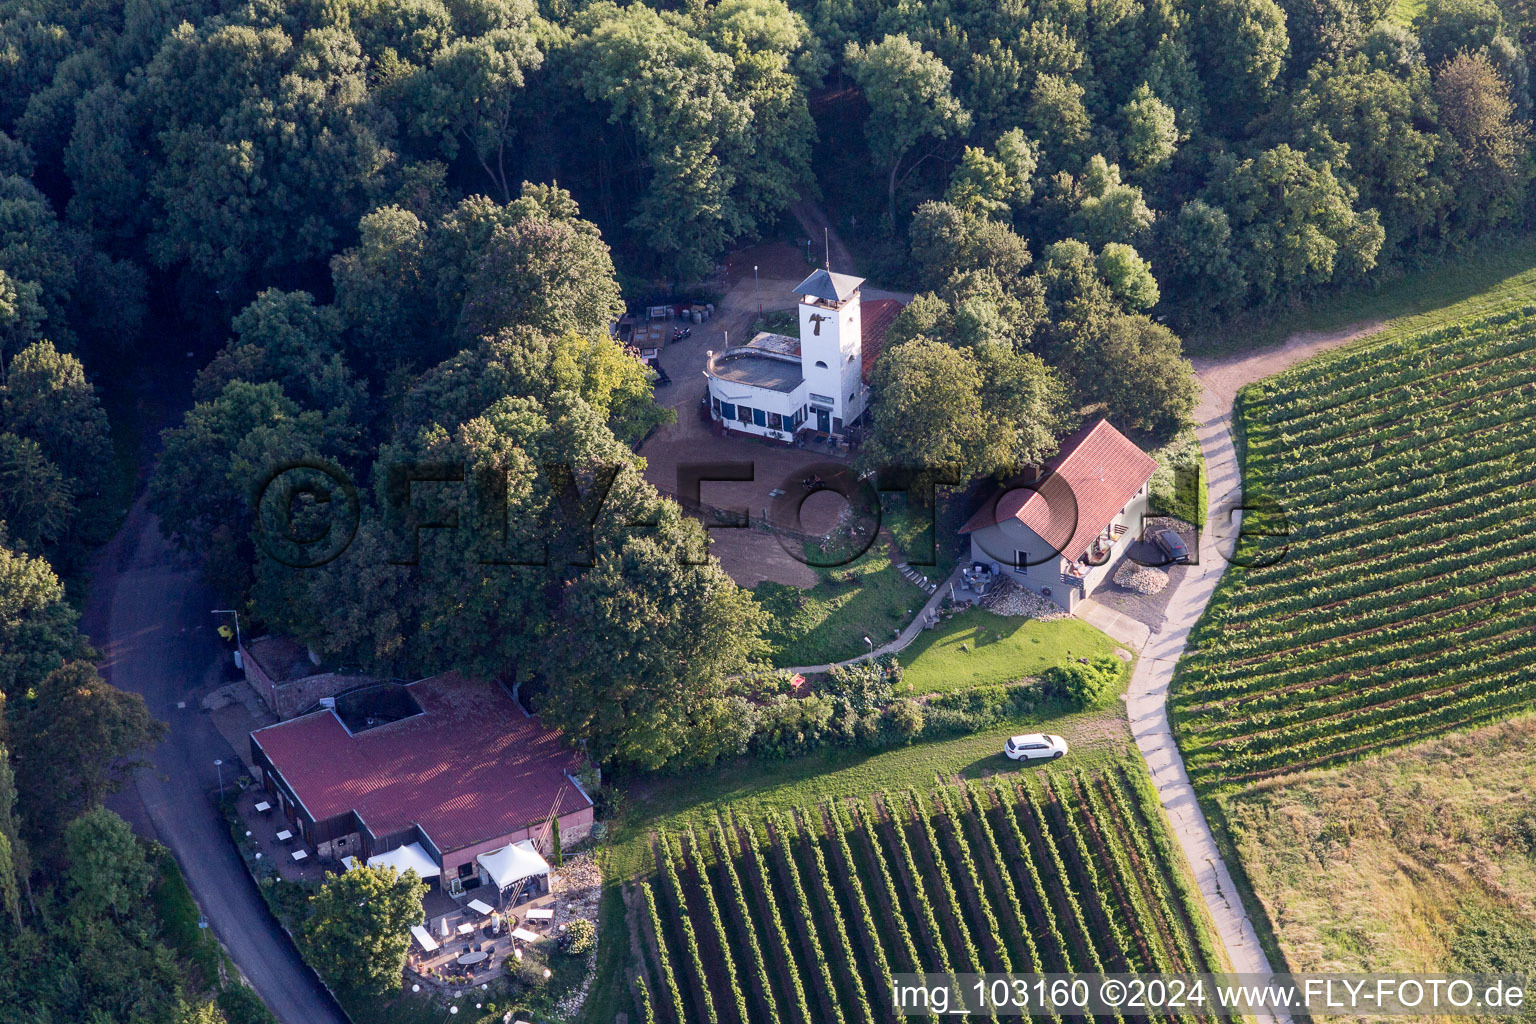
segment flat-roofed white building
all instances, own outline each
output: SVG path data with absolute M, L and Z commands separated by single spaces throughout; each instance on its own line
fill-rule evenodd
M 711 417 L 724 431 L 745 433 L 787 442 L 801 429 L 841 435 L 866 412 L 868 401 L 867 374 L 902 303 L 891 300 L 875 300 L 866 311 L 860 295 L 863 279 L 819 269 L 797 285 L 800 338 L 762 331 L 746 344 L 709 353 L 706 366 Z

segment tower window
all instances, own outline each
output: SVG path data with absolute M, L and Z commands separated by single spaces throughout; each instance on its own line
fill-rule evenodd
M 817 368 L 825 369 L 829 368 L 826 362 L 818 360 L 814 363 Z

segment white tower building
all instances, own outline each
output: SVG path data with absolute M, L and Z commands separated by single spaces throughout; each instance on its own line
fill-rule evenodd
M 803 371 L 808 390 L 807 398 L 811 413 L 809 418 L 817 429 L 839 434 L 863 413 L 866 403 L 865 387 L 862 382 L 862 329 L 860 307 L 860 288 L 864 279 L 823 270 L 816 271 L 797 286 Z
M 727 431 L 750 434 L 788 443 L 802 430 L 842 436 L 865 413 L 868 399 L 863 377 L 864 343 L 860 295 L 863 279 L 818 269 L 798 285 L 799 338 L 762 332 L 745 345 L 707 354 L 706 371 L 711 419 Z M 875 307 L 873 326 L 878 329 L 883 322 L 880 306 Z M 875 341 L 872 355 L 883 340 L 883 334 Z M 884 305 L 899 308 L 899 304 L 887 301 Z

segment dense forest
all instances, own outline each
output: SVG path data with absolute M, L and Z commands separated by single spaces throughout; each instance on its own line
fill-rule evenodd
M 182 387 L 177 360 L 199 357 L 191 392 L 156 396 L 177 413 L 149 490 L 163 529 L 258 626 L 297 634 L 335 662 L 403 676 L 452 666 L 524 682 L 541 710 L 609 764 L 641 769 L 708 762 L 743 751 L 754 708 L 734 681 L 759 668 L 761 610 L 703 551 L 703 530 L 643 479 L 634 446 L 671 415 L 653 401 L 646 372 L 608 339 L 608 324 L 630 302 L 706 280 L 733 246 L 781 233 L 796 198 L 824 199 L 866 264 L 854 269 L 915 293 L 877 365 L 866 464 L 946 461 L 976 475 L 1049 456 L 1059 432 L 1097 409 L 1144 438 L 1165 438 L 1182 427 L 1196 396 L 1178 332 L 1377 279 L 1528 225 L 1532 210 L 1530 47 L 1536 42 L 1536 8 L 1519 0 L 1431 0 L 1410 25 L 1377 0 L 736 0 L 621 6 L 607 0 L 6 0 L 0 3 L 0 824 L 0 942 L 17 970 L 0 973 L 0 1005 L 27 998 L 31 1021 L 171 1020 L 180 996 L 145 914 L 147 868 L 128 857 L 116 878 L 78 851 L 132 841 L 99 801 L 157 732 L 141 704 L 96 677 L 65 591 L 121 514 L 111 433 L 99 398 L 131 371 L 150 392 Z M 251 483 L 276 467 L 304 462 L 291 483 L 302 534 L 332 469 L 359 483 L 357 537 L 340 558 L 311 568 L 257 543 L 270 518 Z M 445 467 L 427 508 L 402 516 L 397 488 L 422 466 Z M 489 525 L 470 545 L 422 535 L 421 523 L 450 516 Z

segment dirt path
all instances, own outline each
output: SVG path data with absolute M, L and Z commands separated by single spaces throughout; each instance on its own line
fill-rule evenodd
M 1190 634 L 1215 590 L 1227 563 L 1221 552 L 1229 551 L 1234 533 L 1230 511 L 1241 501 L 1241 479 L 1231 426 L 1233 402 L 1239 389 L 1323 352 L 1378 331 L 1380 323 L 1362 323 L 1332 333 L 1295 335 L 1282 345 L 1255 352 L 1194 360 L 1203 390 L 1195 412 L 1198 435 L 1207 466 L 1210 511 L 1200 540 L 1198 562 L 1178 581 L 1163 621 L 1152 628 L 1140 622 L 1107 620 L 1097 623 L 1118 640 L 1141 649 L 1126 698 L 1130 727 L 1191 869 L 1235 972 L 1270 975 L 1272 967 L 1247 914 L 1191 784 L 1170 726 L 1166 704 L 1172 675 Z
M 812 240 L 818 255 L 830 260 L 833 269 L 842 273 L 853 273 L 854 262 L 851 252 L 843 241 L 820 205 L 806 200 L 801 200 L 791 206 L 790 211 L 801 227 Z

